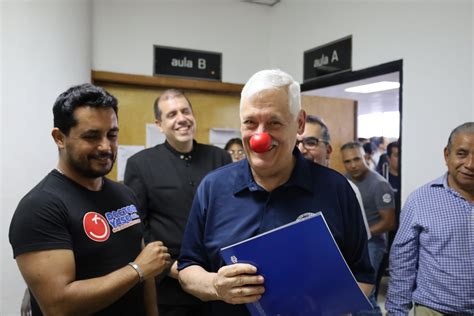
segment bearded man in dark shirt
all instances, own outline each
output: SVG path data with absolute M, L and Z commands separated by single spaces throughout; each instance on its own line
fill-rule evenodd
M 105 178 L 112 168 L 116 157 L 118 144 L 118 115 L 117 100 L 103 89 L 90 84 L 83 84 L 69 89 L 58 97 L 53 107 L 54 121 L 52 136 L 58 148 L 59 160 L 56 167 L 20 201 L 11 222 L 9 236 L 17 263 L 31 293 L 32 315 L 157 315 L 154 277 L 165 269 L 171 260 L 165 246 L 159 241 L 149 244 L 142 250 L 143 227 L 139 217 L 133 192 L 125 186 Z

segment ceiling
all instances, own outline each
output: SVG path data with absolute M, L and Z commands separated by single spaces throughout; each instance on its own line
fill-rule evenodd
M 384 91 L 364 94 L 362 93 L 353 93 L 345 92 L 344 89 L 360 85 L 373 83 L 380 81 L 390 81 L 399 82 L 399 71 L 391 73 L 355 81 L 338 85 L 302 92 L 303 95 L 308 95 L 330 97 L 357 100 L 358 102 L 358 115 L 381 112 L 399 111 L 399 89 L 395 89 Z

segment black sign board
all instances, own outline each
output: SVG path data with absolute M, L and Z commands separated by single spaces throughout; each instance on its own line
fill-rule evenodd
M 175 76 L 196 78 L 216 80 L 222 80 L 221 72 L 222 58 L 222 54 L 213 52 L 168 47 L 154 45 L 154 62 L 153 75 L 166 75 Z
M 340 72 L 350 70 L 352 69 L 352 36 L 346 37 L 318 47 L 308 50 L 304 52 L 304 68 L 303 77 L 304 81 L 312 79 L 326 75 Z

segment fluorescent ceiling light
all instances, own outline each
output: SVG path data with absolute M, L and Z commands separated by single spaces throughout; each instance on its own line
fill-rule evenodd
M 246 2 L 256 4 L 262 5 L 273 6 L 281 1 L 282 0 L 241 0 L 242 2 Z
M 347 88 L 345 90 L 346 92 L 361 93 L 370 93 L 388 90 L 394 89 L 398 89 L 400 87 L 400 83 L 399 82 L 387 81 L 381 81 L 379 82 L 363 85 Z

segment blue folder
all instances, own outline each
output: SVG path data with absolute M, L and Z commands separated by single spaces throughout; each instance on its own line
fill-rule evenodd
M 240 263 L 249 263 L 257 267 L 257 273 L 264 276 L 265 280 L 264 286 L 266 291 L 258 302 L 246 305 L 252 316 L 297 316 L 301 315 L 324 316 L 331 316 L 344 315 L 358 311 L 370 309 L 371 305 L 361 290 L 343 257 L 327 225 L 322 213 L 318 213 L 313 216 L 291 223 L 221 249 L 221 255 L 227 264 Z

